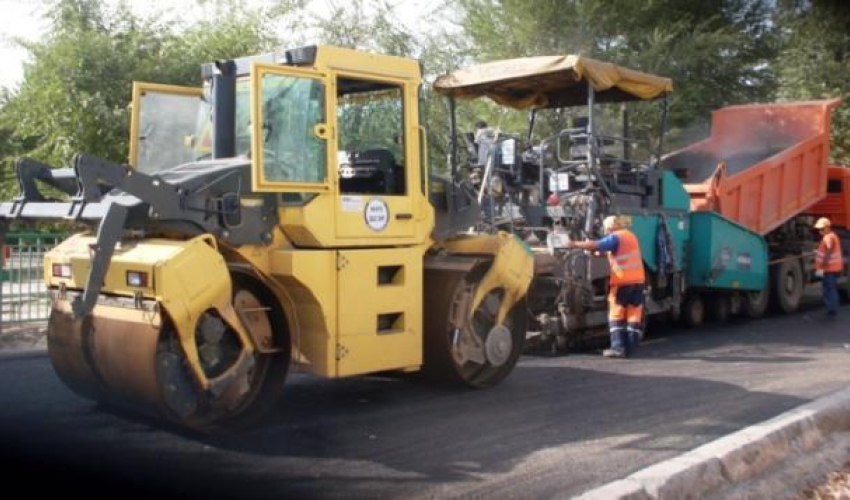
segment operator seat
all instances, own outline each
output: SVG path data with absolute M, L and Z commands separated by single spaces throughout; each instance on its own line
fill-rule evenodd
M 398 165 L 392 152 L 387 149 L 377 148 L 351 153 L 351 166 L 354 173 L 353 177 L 340 179 L 340 186 L 343 193 L 362 194 L 395 195 L 404 194 L 404 182 L 403 169 Z

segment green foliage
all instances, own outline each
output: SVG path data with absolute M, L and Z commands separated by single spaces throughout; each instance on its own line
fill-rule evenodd
M 479 60 L 550 54 L 580 54 L 651 73 L 672 77 L 675 89 L 671 96 L 669 122 L 674 138 L 695 122 L 707 119 L 710 111 L 727 104 L 771 100 L 774 79 L 771 67 L 767 64 L 775 52 L 774 36 L 767 23 L 768 3 L 760 0 L 694 0 L 687 2 L 672 0 L 544 0 L 533 2 L 517 0 L 460 0 L 461 24 L 472 41 Z M 640 123 L 645 112 L 641 111 L 634 121 Z
M 362 0 L 353 0 L 345 2 L 335 2 L 330 5 L 330 16 L 318 19 L 313 23 L 319 43 L 406 57 L 414 57 L 417 51 L 417 42 L 412 34 L 405 30 L 395 14 L 394 9 L 386 0 L 376 0 L 369 2 Z
M 38 145 L 26 154 L 53 164 L 66 162 L 74 152 L 85 150 L 97 155 L 115 159 L 123 159 L 126 146 L 127 105 L 133 73 L 145 72 L 145 59 L 136 55 L 145 47 L 149 27 L 130 26 L 119 20 L 114 24 L 101 22 L 98 17 L 82 15 L 75 19 L 63 9 L 59 25 L 48 41 L 27 45 L 35 62 L 25 67 L 24 80 L 18 93 L 3 110 L 3 119 L 15 122 L 14 137 L 22 141 L 35 140 Z
M 57 166 L 66 164 L 75 152 L 84 151 L 118 161 L 126 160 L 131 85 L 133 80 L 198 85 L 200 63 L 262 52 L 281 46 L 322 43 L 416 58 L 422 62 L 427 82 L 458 67 L 494 59 L 535 55 L 577 53 L 673 78 L 675 90 L 671 95 L 670 120 L 672 148 L 694 141 L 703 132 L 711 110 L 733 103 L 845 96 L 850 88 L 850 15 L 844 1 L 834 0 L 593 0 L 459 0 L 435 6 L 433 14 L 421 20 L 419 33 L 410 33 L 402 24 L 391 0 L 331 1 L 328 16 L 316 19 L 306 0 L 266 0 L 245 5 L 241 0 L 196 0 L 194 9 L 204 13 L 200 21 L 162 21 L 166 16 L 133 14 L 125 3 L 102 0 L 50 0 L 47 15 L 51 27 L 41 40 L 23 44 L 31 55 L 18 90 L 0 89 L 0 160 L 5 174 L 0 193 L 6 199 L 15 191 L 11 158 L 23 154 Z M 421 115 L 427 127 L 431 166 L 443 171 L 449 153 L 447 101 L 423 86 Z M 505 110 L 483 99 L 459 104 L 459 129 L 470 130 L 479 118 L 505 131 L 525 133 L 528 113 Z M 835 111 L 832 153 L 836 159 L 850 163 L 850 105 Z M 631 117 L 637 133 L 650 143 L 657 141 L 657 106 L 636 106 Z M 571 117 L 570 112 L 540 117 L 541 133 L 554 130 Z M 619 118 L 619 105 L 602 118 L 612 124 Z
M 850 6 L 846 2 L 832 1 L 804 2 L 800 1 L 783 1 L 779 22 L 783 30 L 783 50 L 775 63 L 779 76 L 779 95 L 782 99 L 801 100 L 843 97 L 850 95 Z M 847 102 L 833 113 L 832 127 L 831 156 L 835 161 L 850 165 L 850 108 Z
M 386 1 L 369 2 L 362 0 L 354 0 L 350 2 L 338 2 L 330 5 L 330 15 L 315 21 L 310 27 L 316 34 L 316 43 L 330 44 L 349 48 L 418 59 L 423 67 L 433 75 L 448 71 L 454 50 L 457 45 L 455 41 L 448 43 L 440 29 L 429 30 L 425 35 L 417 37 L 406 31 L 395 13 L 395 9 Z M 445 159 L 448 148 L 447 134 L 448 116 L 443 97 L 434 95 L 426 86 L 421 89 L 421 103 L 420 116 L 422 124 L 427 127 L 428 155 L 431 168 L 440 171 L 445 171 Z M 370 133 L 391 137 L 397 133 L 392 122 L 386 122 L 386 131 Z M 425 19 L 424 23 L 433 24 L 433 20 Z
M 159 21 L 156 15 L 146 18 L 133 14 L 123 2 L 111 9 L 103 0 L 55 0 L 46 14 L 52 25 L 48 35 L 38 42 L 23 44 L 30 54 L 32 62 L 25 64 L 23 81 L 16 92 L 5 90 L 0 101 L 0 154 L 4 160 L 4 195 L 12 190 L 11 157 L 24 155 L 58 166 L 68 164 L 74 154 L 82 151 L 116 161 L 126 161 L 128 148 L 129 106 L 133 80 L 197 86 L 200 80 L 199 65 L 212 60 L 266 51 L 278 45 L 273 27 L 276 22 L 286 19 L 288 12 L 281 3 L 271 9 L 234 8 L 239 3 L 232 1 L 200 2 L 198 6 L 212 11 L 211 17 L 188 26 Z M 292 0 L 291 5 L 301 6 L 304 2 Z

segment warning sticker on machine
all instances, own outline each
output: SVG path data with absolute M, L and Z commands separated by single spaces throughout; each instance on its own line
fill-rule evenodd
M 363 208 L 363 196 L 341 196 L 341 206 L 343 212 L 360 212 Z
M 389 219 L 389 207 L 383 200 L 377 199 L 371 199 L 366 205 L 364 212 L 364 218 L 366 223 L 369 228 L 375 231 L 382 231 L 388 225 Z

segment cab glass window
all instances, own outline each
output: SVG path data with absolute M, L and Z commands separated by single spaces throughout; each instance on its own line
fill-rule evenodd
M 339 77 L 337 84 L 337 102 L 338 148 L 337 169 L 342 193 L 401 195 L 406 193 L 405 178 L 403 86 L 395 84 L 344 77 Z
M 193 148 L 193 156 L 196 161 L 212 159 L 213 149 L 213 113 L 210 80 L 204 82 L 202 101 L 198 113 L 195 132 L 191 140 Z M 250 80 L 246 78 L 240 78 L 236 84 L 235 115 L 235 157 L 246 157 L 250 155 L 251 139 L 250 100 Z
M 140 95 L 138 149 L 135 167 L 143 173 L 152 173 L 196 160 L 194 137 L 197 119 L 203 103 L 201 96 L 164 93 L 153 91 L 147 91 Z
M 235 118 L 235 151 L 237 156 L 249 156 L 251 145 L 251 136 L 250 99 L 250 81 L 247 77 L 237 80 L 236 87 Z
M 316 126 L 325 123 L 324 96 L 324 86 L 321 81 L 308 78 L 266 73 L 262 75 L 261 96 L 263 177 L 268 182 L 324 183 L 326 178 L 325 170 L 326 145 L 324 140 L 315 135 Z

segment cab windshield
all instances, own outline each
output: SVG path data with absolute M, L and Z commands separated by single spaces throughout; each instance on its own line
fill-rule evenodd
M 210 87 L 207 82 L 204 86 L 203 98 L 199 107 L 193 135 L 191 155 L 194 161 L 206 160 L 212 158 L 213 112 L 210 96 Z M 246 78 L 240 78 L 236 84 L 235 119 L 236 124 L 235 131 L 235 157 L 248 157 L 251 143 L 251 128 L 249 103 L 250 95 L 250 81 Z
M 147 89 L 140 97 L 139 114 L 139 130 L 137 138 L 138 152 L 134 159 L 136 168 L 141 172 L 153 173 L 187 163 L 211 159 L 213 150 L 213 111 L 210 96 L 210 87 L 207 82 L 200 93 L 173 93 Z M 250 84 L 247 78 L 237 80 L 235 110 L 235 155 L 243 157 L 248 156 L 251 142 L 250 112 L 249 105 Z
M 155 90 L 146 90 L 139 97 L 138 135 L 134 138 L 138 148 L 135 157 L 131 159 L 138 170 L 145 173 L 153 173 L 198 159 L 199 151 L 206 147 L 211 150 L 211 140 L 208 145 L 201 142 L 205 139 L 195 133 L 203 115 L 210 115 L 202 96 L 195 94 L 172 93 Z
M 325 141 L 315 136 L 313 127 L 325 121 L 324 86 L 320 80 L 276 75 L 264 75 L 261 100 L 263 108 L 262 142 L 266 179 L 278 182 L 321 182 L 325 177 Z M 139 97 L 138 150 L 133 160 L 139 172 L 154 173 L 180 165 L 211 159 L 213 155 L 214 113 L 211 96 L 211 84 L 207 82 L 200 91 L 189 88 L 163 89 L 148 88 Z M 246 158 L 251 156 L 252 130 L 250 107 L 250 77 L 238 78 L 236 83 L 234 156 Z

